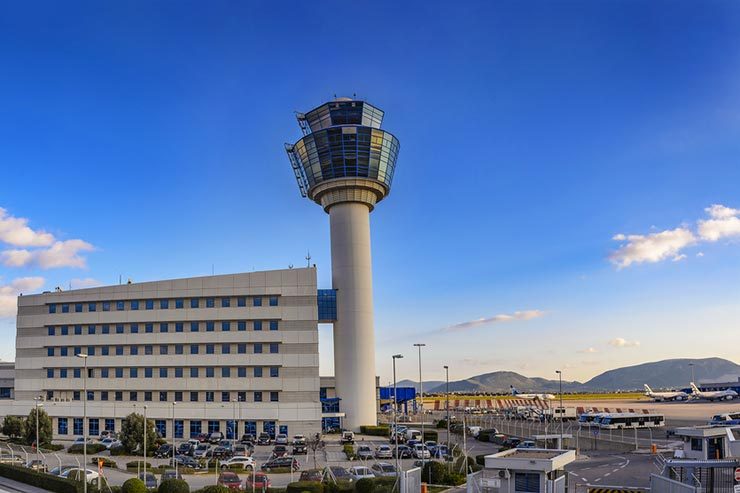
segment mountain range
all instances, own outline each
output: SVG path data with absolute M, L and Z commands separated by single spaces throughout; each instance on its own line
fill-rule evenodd
M 688 359 L 684 358 L 645 363 L 606 371 L 583 383 L 576 381 L 562 381 L 563 392 L 585 392 L 643 390 L 643 384 L 649 384 L 654 390 L 661 389 L 684 388 L 688 386 L 692 376 L 692 364 L 696 379 L 700 382 L 736 381 L 740 375 L 740 365 L 728 360 L 719 358 Z M 538 377 L 527 377 L 512 371 L 498 371 L 470 377 L 466 379 L 448 382 L 450 392 L 508 393 L 511 385 L 521 392 L 544 392 L 553 393 L 559 391 L 559 383 L 557 379 L 549 379 Z M 444 381 L 424 381 L 424 393 L 444 393 L 446 385 Z M 397 386 L 414 387 L 418 390 L 418 383 L 410 379 L 397 382 Z

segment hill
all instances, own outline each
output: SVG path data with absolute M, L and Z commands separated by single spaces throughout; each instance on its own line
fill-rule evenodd
M 443 389 L 446 382 L 433 380 L 427 381 L 425 380 L 423 383 L 423 389 L 425 393 L 436 387 L 442 386 Z M 418 382 L 408 379 L 397 382 L 397 387 L 411 387 L 415 388 L 418 393 L 419 390 L 419 386 Z
M 530 378 L 514 372 L 508 371 L 499 371 L 471 377 L 467 379 L 450 382 L 449 387 L 451 392 L 475 392 L 506 393 L 510 392 L 510 386 L 513 386 L 522 392 L 554 392 L 558 390 L 559 386 L 558 380 L 552 380 L 536 377 Z M 563 381 L 563 391 L 572 391 L 581 387 L 580 382 L 573 382 Z M 445 388 L 442 384 L 441 386 L 430 389 L 430 392 L 444 392 Z

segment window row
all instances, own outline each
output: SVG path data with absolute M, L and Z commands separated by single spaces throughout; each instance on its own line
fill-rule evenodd
M 153 402 L 156 395 L 159 402 L 170 402 L 170 397 L 176 402 L 186 402 L 182 399 L 187 396 L 190 402 L 231 402 L 235 400 L 239 402 L 279 402 L 280 391 L 257 391 L 251 392 L 241 391 L 235 392 L 223 391 L 219 392 L 211 391 L 200 392 L 196 391 L 183 392 L 179 391 L 170 392 L 162 391 L 157 392 L 149 391 L 87 391 L 87 401 L 115 401 L 120 402 L 125 400 L 131 402 L 141 401 L 146 402 Z M 72 391 L 72 398 L 75 402 L 81 400 L 82 391 Z M 48 401 L 52 401 L 54 397 L 54 391 L 48 390 L 46 396 Z M 247 399 L 251 396 L 251 400 Z
M 280 367 L 268 367 L 257 366 L 253 367 L 241 367 L 190 367 L 186 369 L 179 367 L 150 367 L 140 368 L 136 367 L 124 368 L 88 368 L 88 378 L 126 378 L 137 378 L 141 375 L 145 378 L 152 378 L 156 375 L 160 378 L 183 378 L 186 374 L 193 378 L 204 376 L 209 378 L 217 375 L 227 378 L 234 376 L 245 379 L 248 375 L 259 378 L 269 375 L 269 377 L 280 377 Z M 82 368 L 47 368 L 47 378 L 82 378 Z
M 157 355 L 165 355 L 172 354 L 179 355 L 186 354 L 185 348 L 188 347 L 188 354 L 194 355 L 199 354 L 261 354 L 265 353 L 276 354 L 280 352 L 280 343 L 234 343 L 208 344 L 142 345 L 88 346 L 84 348 L 80 346 L 47 346 L 47 357 L 59 356 L 63 357 L 84 354 L 88 356 L 109 356 L 113 355 L 120 356 L 155 355 L 155 346 L 158 351 Z M 251 345 L 251 351 L 247 350 Z
M 279 320 L 259 320 L 241 321 L 229 321 L 181 322 L 141 323 L 92 325 L 75 325 L 47 326 L 47 332 L 49 336 L 110 334 L 125 334 L 154 333 L 156 328 L 158 333 L 167 333 L 171 331 L 178 333 L 185 332 L 186 326 L 190 332 L 215 332 L 218 326 L 222 332 L 228 332 L 233 330 L 240 331 L 247 331 L 249 325 L 252 331 L 262 331 L 265 327 L 272 331 L 279 331 Z
M 68 313 L 97 312 L 99 306 L 101 311 L 123 311 L 127 309 L 135 311 L 141 309 L 150 310 L 157 309 L 182 309 L 186 307 L 193 308 L 214 308 L 218 306 L 224 308 L 235 306 L 244 307 L 248 306 L 248 297 L 227 297 L 211 298 L 170 299 L 124 300 L 113 301 L 65 303 L 58 304 L 52 303 L 48 305 L 50 314 L 61 313 Z M 252 296 L 250 306 L 257 307 L 263 306 L 263 296 Z M 267 306 L 279 306 L 279 297 L 272 295 L 267 297 Z

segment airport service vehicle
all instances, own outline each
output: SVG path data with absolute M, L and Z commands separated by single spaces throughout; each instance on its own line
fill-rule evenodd
M 430 451 L 426 447 L 425 445 L 419 443 L 413 446 L 413 454 L 414 458 L 421 459 L 430 459 L 431 457 Z
M 354 481 L 358 481 L 361 479 L 369 478 L 373 478 L 376 476 L 371 469 L 365 466 L 354 466 L 349 468 L 348 472 L 352 477 Z
M 716 415 L 712 417 L 708 424 L 714 426 L 731 426 L 740 425 L 740 412 L 736 412 L 734 413 L 724 413 Z
M 587 427 L 597 425 L 596 419 L 600 417 L 602 413 L 586 412 L 588 413 L 582 413 L 578 418 L 578 422 L 579 426 L 585 426 Z
M 156 488 L 157 486 L 157 481 L 155 476 L 153 473 L 147 472 L 146 475 L 142 472 L 138 476 L 140 480 L 144 482 L 144 483 L 147 488 Z
M 375 453 L 375 458 L 380 459 L 389 459 L 393 458 L 393 451 L 391 447 L 387 445 L 381 445 L 376 448 Z
M 646 428 L 661 427 L 665 425 L 665 417 L 661 414 L 618 413 L 602 413 L 594 422 L 599 428 L 604 429 Z
M 397 475 L 397 471 L 394 465 L 386 462 L 379 462 L 372 465 L 371 469 L 375 477 L 394 477 Z
M 350 431 L 343 431 L 340 440 L 341 444 L 350 444 L 354 443 L 354 432 Z
M 225 487 L 231 490 L 242 490 L 243 488 L 241 480 L 237 474 L 233 472 L 221 472 L 218 478 L 217 484 Z
M 556 408 L 542 410 L 541 416 L 546 420 L 555 421 L 563 420 L 564 421 L 573 420 L 577 419 L 576 409 L 571 407 L 554 407 Z
M 512 385 L 510 385 L 511 395 L 519 399 L 532 400 L 538 399 L 539 400 L 552 400 L 556 397 L 552 394 L 544 393 L 540 394 L 534 393 L 521 393 Z
M 473 438 L 477 438 L 482 428 L 479 426 L 468 426 L 468 431 Z
M 252 475 L 248 475 L 245 484 L 245 489 L 251 491 L 252 489 L 257 490 L 265 490 L 271 486 L 271 482 L 269 478 L 265 473 L 261 472 L 257 472 Z
M 525 440 L 520 443 L 515 447 L 518 449 L 532 449 L 536 448 L 536 445 L 534 441 L 530 440 Z
M 699 390 L 697 386 L 691 381 L 690 385 L 692 389 L 692 397 L 699 399 L 707 400 L 711 401 L 720 400 L 730 400 L 738 397 L 738 393 L 736 391 L 728 389 L 729 390 L 713 391 L 703 391 Z
M 261 469 L 267 473 L 273 469 L 284 468 L 292 468 L 293 472 L 299 470 L 300 464 L 294 457 L 290 456 L 285 456 L 283 457 L 273 458 L 269 460 L 261 465 Z
M 677 391 L 655 392 L 646 384 L 644 384 L 645 391 L 645 395 L 651 398 L 657 402 L 667 401 L 671 400 L 680 401 L 689 400 L 689 395 L 682 391 Z
M 182 479 L 182 476 L 179 471 L 175 471 L 174 469 L 168 469 L 170 470 L 165 470 L 161 475 L 161 480 L 162 482 L 169 479 Z
M 363 445 L 358 447 L 357 453 L 357 457 L 361 459 L 365 459 L 365 460 L 374 458 L 374 453 L 370 447 L 365 445 Z
M 273 442 L 272 441 L 269 434 L 264 432 L 261 432 L 257 440 L 257 445 L 269 445 Z
M 275 440 L 275 444 L 278 445 L 287 445 L 288 443 L 288 439 L 287 435 L 283 434 L 277 434 Z
M 240 468 L 247 470 L 251 470 L 254 466 L 254 460 L 252 457 L 242 456 L 235 456 L 228 459 L 220 461 L 219 465 L 221 469 Z
M 410 429 L 406 429 L 405 434 L 406 440 L 421 440 L 422 438 L 422 434 L 420 430 Z

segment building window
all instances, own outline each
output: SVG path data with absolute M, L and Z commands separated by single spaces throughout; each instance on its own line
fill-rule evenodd
M 212 321 L 208 321 L 207 323 L 206 321 L 206 330 L 207 332 L 211 332 L 214 331 L 215 325 L 216 324 Z
M 206 307 L 209 308 L 214 308 L 215 306 L 215 299 L 213 298 L 206 298 Z
M 184 420 L 175 420 L 174 423 L 174 438 L 178 439 L 182 439 L 184 436 Z
M 139 301 L 137 300 L 132 300 L 130 303 L 130 309 L 133 310 L 139 310 Z
M 138 328 L 138 324 L 131 324 L 130 328 L 130 332 L 133 334 L 135 334 L 139 332 Z
M 261 391 L 258 391 L 254 392 L 254 402 L 262 402 L 262 393 Z
M 230 307 L 230 298 L 222 298 L 221 301 L 221 307 Z
M 47 371 L 47 378 L 54 378 L 54 369 L 52 368 L 48 368 Z
M 115 432 L 115 419 L 106 418 L 104 421 L 104 428 L 107 431 Z
M 221 369 L 222 377 L 225 378 L 229 378 L 230 376 L 230 367 L 222 367 Z
M 178 322 L 175 326 L 175 332 L 183 332 L 184 330 L 184 325 L 182 322 Z
M 153 325 L 152 323 L 149 323 L 145 324 L 145 333 L 153 333 Z
M 238 331 L 246 331 L 246 321 L 239 321 L 237 325 L 238 329 Z
M 192 391 L 190 393 L 190 401 L 193 402 L 198 402 L 198 392 Z M 192 421 L 191 424 L 192 426 Z
M 246 297 L 238 297 L 237 300 L 237 306 L 240 307 L 246 307 Z
M 69 331 L 68 330 L 68 326 L 62 326 L 61 329 L 61 335 L 65 336 L 68 335 Z
M 199 354 L 199 346 L 196 344 L 191 344 L 190 347 L 190 354 Z
M 271 320 L 269 323 L 269 330 L 273 331 L 277 331 L 278 329 L 278 320 Z
M 238 353 L 239 354 L 246 354 L 247 346 L 247 344 L 245 343 L 240 343 L 237 345 Z
M 94 356 L 95 354 L 95 346 L 88 346 L 87 349 L 87 355 L 90 356 Z
M 81 395 L 80 391 L 74 391 L 73 394 L 73 399 L 74 401 L 78 401 L 81 399 Z
M 221 323 L 222 331 L 230 331 L 230 322 L 227 322 L 225 321 Z
M 270 377 L 279 377 L 279 367 L 271 367 L 270 370 Z
M 132 401 L 137 401 L 138 399 L 138 393 L 135 391 L 133 391 L 129 393 L 129 400 Z
M 262 331 L 262 321 L 256 320 L 254 321 L 253 322 L 253 329 L 256 331 Z
M 238 377 L 243 378 L 245 378 L 247 375 L 247 371 L 246 367 L 238 367 L 238 372 L 237 370 Z
M 73 434 L 76 435 L 82 435 L 84 434 L 83 427 L 83 419 L 81 418 L 73 418 Z
M 103 302 L 102 303 L 102 310 L 105 312 L 110 311 L 110 302 L 106 301 L 105 301 Z
M 215 375 L 214 368 L 212 367 L 207 367 L 206 370 L 206 377 L 211 378 L 213 378 Z
M 54 347 L 47 347 L 47 356 L 54 356 L 54 352 L 55 353 Z
M 168 368 L 164 367 L 163 367 L 159 369 L 159 377 L 162 378 L 167 378 L 168 376 Z
M 221 392 L 221 402 L 229 402 L 230 400 L 230 392 L 226 391 L 222 391 L 224 392 Z
M 260 297 L 254 297 L 253 300 L 253 306 L 256 307 L 261 307 L 262 305 L 262 298 Z
M 109 378 L 109 368 L 101 368 L 101 378 Z
M 145 391 L 144 396 L 144 401 L 149 402 L 153 401 L 152 400 L 152 392 L 150 391 Z
M 110 333 L 110 329 L 109 325 L 102 325 L 101 329 L 101 333 L 104 334 L 108 334 Z
M 46 395 L 46 399 L 48 400 L 52 400 L 53 398 L 54 392 L 50 390 L 47 390 Z M 10 398 L 10 395 L 9 390 L 8 388 L 7 398 Z M 3 397 L 5 397 L 4 395 Z
M 124 347 L 119 345 L 115 347 L 115 354 L 118 356 L 122 356 L 124 353 Z
M 123 399 L 123 392 L 121 391 L 116 391 L 115 394 L 115 401 L 122 401 Z
M 87 400 L 90 401 L 94 401 L 95 399 L 95 395 L 94 391 L 88 391 L 87 394 Z
M 168 309 L 169 307 L 169 300 L 165 299 L 161 299 L 163 300 L 160 300 L 160 309 Z
M 57 310 L 56 309 L 56 304 L 49 304 L 49 313 L 51 314 L 55 314 Z
M 138 346 L 130 346 L 130 355 L 138 355 Z
M 197 437 L 198 435 L 202 433 L 202 425 L 201 421 L 195 421 L 191 420 L 190 423 L 190 437 L 193 438 Z M 197 392 L 195 392 L 195 399 L 193 400 L 191 394 L 191 401 L 197 401 Z
M 273 402 L 279 402 L 279 393 L 276 391 L 271 391 L 270 394 L 270 401 Z
M 276 296 L 270 296 L 269 299 L 269 306 L 278 306 L 278 297 Z
M 160 333 L 167 333 L 168 331 L 168 324 L 166 323 L 160 323 Z
M 123 301 L 117 301 L 116 303 L 116 307 L 117 311 L 123 311 L 125 308 L 125 302 Z
M 122 324 L 117 324 L 116 327 L 116 333 L 119 334 L 123 334 L 124 332 L 124 325 Z
M 144 347 L 145 351 L 144 354 L 147 355 L 153 355 L 153 346 L 151 345 L 145 345 Z
M 146 300 L 145 303 L 145 309 L 148 310 L 153 310 L 154 308 L 154 300 Z
M 73 371 L 73 378 L 81 378 L 81 369 L 79 368 L 74 368 Z
M 198 322 L 191 322 L 190 327 L 191 332 L 198 332 L 199 330 L 199 326 Z
M 67 435 L 68 433 L 68 418 L 60 418 L 62 417 L 58 418 L 58 434 L 63 435 Z
M 69 313 L 69 304 L 62 304 L 62 313 Z
M 54 336 L 55 334 L 55 327 L 53 326 L 49 326 L 48 329 L 48 336 Z
M 130 367 L 129 370 L 130 378 L 138 378 L 138 368 L 134 367 Z
M 180 355 L 184 354 L 184 347 L 182 344 L 178 344 L 176 345 L 175 346 L 175 354 Z
M 174 395 L 175 397 L 175 401 L 178 402 L 182 402 L 183 400 L 183 392 L 181 391 L 176 391 Z
M 193 378 L 197 378 L 199 375 L 199 369 L 196 367 L 191 367 L 190 370 L 190 377 Z
M 184 307 L 184 300 L 182 299 L 176 299 L 175 302 L 175 308 L 178 309 L 183 309 Z
M 270 343 L 270 353 L 275 354 L 275 353 L 279 353 L 279 344 L 277 343 Z
M 217 420 L 209 420 L 208 423 L 208 432 L 209 434 L 213 433 L 221 431 L 220 430 L 220 422 Z
M 262 344 L 260 343 L 255 343 L 254 346 L 254 354 L 259 354 L 263 352 L 262 349 Z
M 215 345 L 213 344 L 206 344 L 206 354 L 215 354 Z
M 197 299 L 191 299 L 190 302 L 190 308 L 199 308 L 199 300 Z
M 700 438 L 691 438 L 691 442 L 690 446 L 692 451 L 702 451 L 703 449 L 703 440 Z
M 155 428 L 158 433 L 162 438 L 166 438 L 166 420 L 160 419 L 156 420 L 155 421 Z
M 263 368 L 261 367 L 254 367 L 253 372 L 255 378 L 261 378 L 263 375 Z
M 76 303 L 75 306 L 75 312 L 77 313 L 81 313 L 83 310 L 83 304 L 81 303 Z
M 206 391 L 205 394 L 205 398 L 206 402 L 214 402 L 214 392 L 212 391 Z
M 223 343 L 225 344 L 222 344 L 222 349 L 221 353 L 224 354 L 230 354 L 231 350 L 230 352 L 231 345 L 227 343 Z
M 68 355 L 68 348 L 66 347 L 61 347 L 60 350 L 60 355 L 64 357 Z
M 94 335 L 96 331 L 95 325 L 89 325 L 88 328 L 88 334 L 90 335 Z
M 101 391 L 101 401 L 108 401 L 109 393 L 108 391 Z
M 176 367 L 175 370 L 175 377 L 178 378 L 182 378 L 183 376 L 183 368 L 181 367 Z
M 246 397 L 247 393 L 243 391 L 239 391 L 238 393 L 237 400 L 240 402 L 246 402 Z
M 123 378 L 123 368 L 119 367 L 117 368 L 115 368 L 115 374 L 116 378 Z

